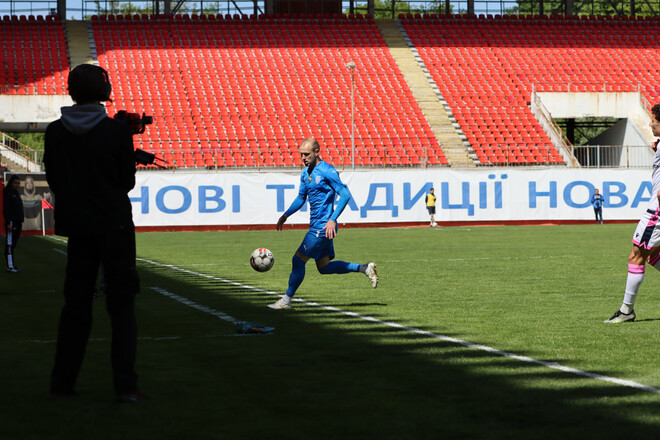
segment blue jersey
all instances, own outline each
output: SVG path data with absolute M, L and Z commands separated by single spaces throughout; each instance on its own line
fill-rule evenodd
M 333 166 L 324 161 L 320 161 L 313 169 L 310 174 L 308 166 L 302 171 L 301 176 L 299 193 L 296 199 L 285 213 L 287 217 L 294 213 L 302 207 L 306 200 L 309 200 L 310 212 L 310 231 L 319 231 L 323 229 L 329 220 L 337 221 L 337 219 L 351 198 L 350 192 L 340 179 L 339 174 Z M 339 198 L 336 209 L 334 203 L 338 194 Z
M 604 200 L 602 195 L 600 194 L 596 195 L 595 193 L 593 196 L 592 194 L 591 202 L 592 206 L 596 209 L 600 208 L 603 206 L 603 202 Z

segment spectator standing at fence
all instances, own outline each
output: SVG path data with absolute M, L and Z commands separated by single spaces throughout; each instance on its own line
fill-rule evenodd
M 604 200 L 602 195 L 600 194 L 598 189 L 595 189 L 595 191 L 591 198 L 591 203 L 593 207 L 595 215 L 596 223 L 603 224 L 602 209 Z
M 24 218 L 23 203 L 19 192 L 20 186 L 20 179 L 17 175 L 12 175 L 7 183 L 3 193 L 3 213 L 6 233 L 5 250 L 5 254 L 8 272 L 15 273 L 21 271 L 16 267 L 15 256 L 15 250 L 22 231 L 22 225 Z

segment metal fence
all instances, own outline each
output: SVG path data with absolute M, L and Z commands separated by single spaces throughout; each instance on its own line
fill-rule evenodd
M 192 148 L 184 149 L 167 148 L 160 150 L 147 150 L 156 156 L 155 164 L 147 166 L 140 166 L 141 169 L 156 170 L 166 169 L 170 171 L 183 170 L 214 171 L 242 169 L 259 171 L 285 169 L 300 169 L 301 163 L 295 151 L 281 151 L 253 148 Z M 630 169 L 649 168 L 652 164 L 654 152 L 647 146 L 573 146 L 573 153 L 581 168 L 615 168 Z M 349 146 L 344 151 L 334 152 L 322 151 L 321 156 L 339 170 L 384 168 L 391 169 L 445 168 L 461 168 L 455 164 L 438 164 L 426 156 L 420 156 L 414 159 L 405 157 L 394 158 L 381 151 L 380 157 L 361 149 L 356 152 L 356 161 L 354 166 Z M 41 171 L 43 167 L 43 151 L 31 149 L 21 144 L 8 145 L 0 143 L 0 164 L 13 170 L 30 171 Z M 541 154 L 542 159 L 537 159 L 532 162 L 520 160 L 518 153 L 522 148 L 513 146 L 502 146 L 503 160 L 491 163 L 474 162 L 474 167 L 513 167 L 520 168 L 567 167 L 566 163 L 560 163 L 551 160 L 551 154 Z M 272 158 L 272 154 L 281 154 L 286 158 L 283 163 Z M 548 150 L 553 147 L 534 147 L 539 151 Z M 140 143 L 136 141 L 136 146 L 141 147 Z
M 0 132 L 0 168 L 18 169 L 23 171 L 34 172 L 38 172 L 42 170 L 43 155 L 43 151 L 35 150 L 5 134 Z
M 517 15 L 521 14 L 548 15 L 556 14 L 577 15 L 633 15 L 643 16 L 660 15 L 660 0 L 647 0 L 641 2 L 633 0 L 617 1 L 590 0 L 575 2 L 564 0 L 520 0 L 516 1 L 500 0 L 474 0 L 472 11 L 468 0 L 394 0 L 374 10 L 375 17 L 388 18 L 396 18 L 400 13 L 439 14 L 458 14 L 473 13 L 477 15 Z M 84 0 L 79 3 L 68 2 L 64 18 L 83 19 L 95 14 L 141 14 L 164 13 L 162 3 L 151 0 Z M 242 15 L 263 14 L 266 8 L 264 0 L 211 0 L 184 1 L 176 12 L 182 14 L 237 14 Z M 58 0 L 11 0 L 0 2 L 0 15 L 51 15 L 57 12 Z M 342 11 L 364 14 L 368 13 L 367 0 L 342 0 Z M 172 2 L 174 8 L 177 2 Z
M 653 161 L 654 151 L 648 146 L 604 146 L 600 145 L 594 146 L 579 146 L 573 147 L 573 154 L 583 168 L 646 168 L 650 167 Z

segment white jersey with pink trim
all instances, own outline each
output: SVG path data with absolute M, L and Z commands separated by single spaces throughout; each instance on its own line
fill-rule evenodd
M 658 227 L 658 216 L 655 215 L 655 212 L 658 208 L 659 204 L 657 195 L 660 190 L 660 148 L 658 148 L 655 154 L 653 163 L 652 186 L 653 187 L 647 211 L 643 215 L 638 224 L 634 233 L 632 241 L 635 245 L 646 249 L 650 249 L 660 247 L 660 227 Z
M 655 153 L 653 162 L 652 185 L 653 189 L 652 190 L 651 199 L 649 202 L 648 210 L 655 211 L 658 207 L 658 197 L 657 195 L 660 190 L 660 149 L 659 147 Z

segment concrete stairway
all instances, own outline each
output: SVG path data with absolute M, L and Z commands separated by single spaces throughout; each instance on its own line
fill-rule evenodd
M 84 63 L 93 63 L 93 58 L 90 46 L 90 39 L 88 26 L 86 21 L 68 20 L 65 23 L 65 29 L 69 59 L 69 64 L 71 68 Z
M 427 70 L 423 69 L 423 63 L 415 49 L 410 47 L 402 30 L 393 19 L 376 19 L 375 22 L 417 102 L 425 116 L 436 138 L 442 147 L 451 166 L 456 167 L 471 167 L 475 166 L 472 155 L 465 140 L 461 135 L 460 128 L 456 122 L 451 116 L 450 110 Z

